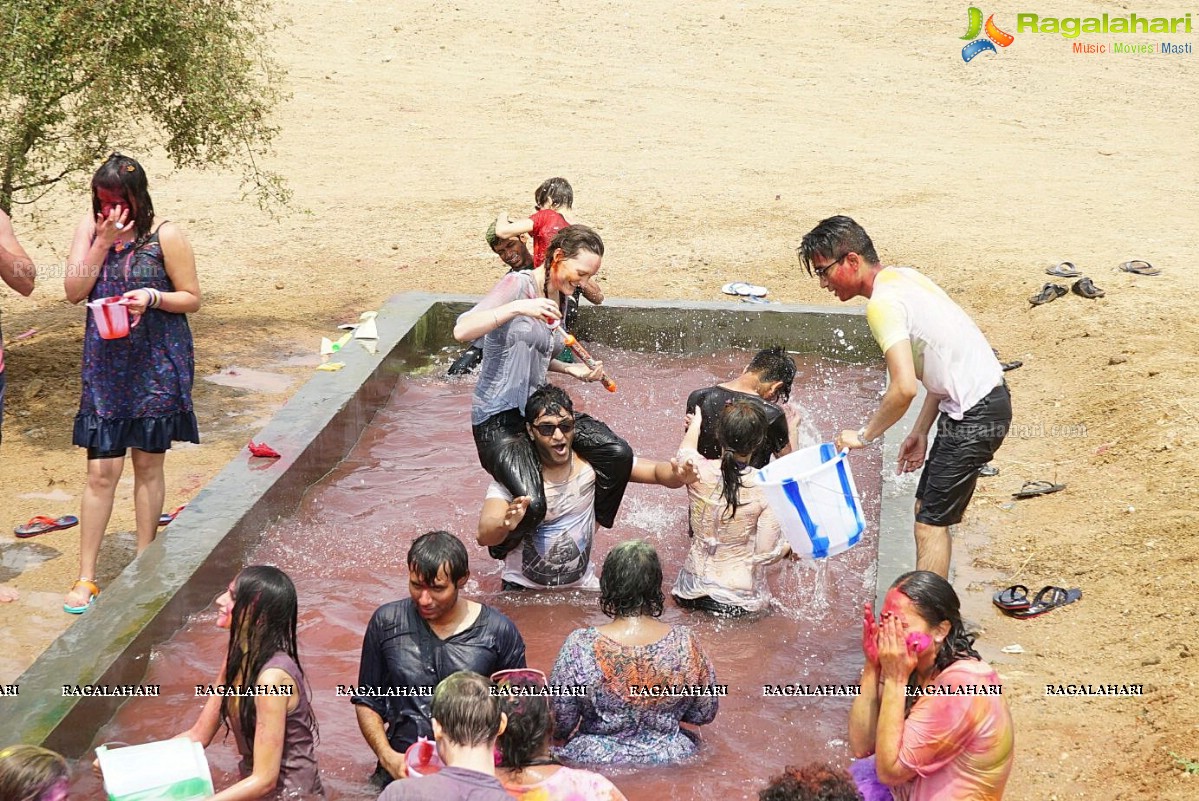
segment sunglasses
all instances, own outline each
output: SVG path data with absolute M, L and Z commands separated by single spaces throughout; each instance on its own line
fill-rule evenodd
M 846 258 L 849 253 L 844 253 L 834 261 L 820 267 L 814 267 L 813 270 L 814 275 L 818 278 L 824 278 L 828 272 L 830 270 Z
M 532 428 L 543 437 L 553 437 L 555 430 L 561 431 L 565 435 L 571 434 L 575 427 L 575 421 L 571 418 L 567 418 L 556 423 L 542 423 L 532 425 Z
M 490 676 L 490 680 L 497 686 L 507 685 L 511 686 L 515 685 L 524 686 L 530 685 L 543 687 L 548 686 L 548 680 L 546 674 L 540 670 L 529 668 L 500 670 Z

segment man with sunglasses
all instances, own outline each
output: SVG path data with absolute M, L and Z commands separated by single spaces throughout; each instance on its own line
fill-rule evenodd
M 540 464 L 548 508 L 543 522 L 506 555 L 502 581 L 504 590 L 567 588 L 599 590 L 599 581 L 590 558 L 595 529 L 595 472 L 588 463 L 573 450 L 576 418 L 570 396 L 558 386 L 544 385 L 530 396 L 524 412 L 526 427 Z M 529 496 L 513 497 L 503 484 L 494 480 L 488 488 L 478 527 L 478 544 L 488 546 L 504 542 L 522 521 L 530 501 Z M 696 480 L 695 465 L 635 459 L 629 481 L 678 488 Z
M 915 540 L 917 553 L 916 570 L 928 570 L 947 578 L 952 554 L 948 527 L 961 521 L 973 493 L 979 469 L 989 462 L 1005 438 L 1012 418 L 1011 400 L 999 361 L 976 324 L 939 286 L 912 268 L 882 267 L 870 237 L 859 224 L 845 215 L 825 219 L 804 236 L 798 252 L 801 264 L 842 301 L 865 296 L 867 322 L 886 359 L 889 383 L 878 409 L 861 428 L 842 430 L 835 440 L 836 448 L 856 449 L 875 444 L 885 431 L 901 419 L 916 396 L 918 382 L 925 386 L 926 398 L 910 434 L 901 443 L 897 469 L 902 473 L 923 468 L 916 492 Z M 932 448 L 928 451 L 928 434 L 935 419 L 938 425 Z
M 769 425 L 769 433 L 763 445 L 751 455 L 749 464 L 756 468 L 765 467 L 772 457 L 778 458 L 790 452 L 791 446 L 788 421 L 780 405 L 789 399 L 796 372 L 795 364 L 784 348 L 774 347 L 759 351 L 741 375 L 725 383 L 693 391 L 688 397 L 686 407 L 689 416 L 698 408 L 702 410 L 701 425 L 697 450 L 705 459 L 720 459 L 721 451 L 717 438 L 717 427 L 721 411 L 734 400 L 747 400 L 765 412 Z

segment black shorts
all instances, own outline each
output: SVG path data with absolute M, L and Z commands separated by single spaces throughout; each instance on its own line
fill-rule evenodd
M 922 472 L 915 496 L 922 504 L 915 518 L 918 523 L 942 527 L 960 523 L 975 489 L 979 469 L 990 461 L 1004 440 L 1012 419 L 1011 397 L 1004 382 L 965 412 L 962 420 L 957 421 L 942 413 L 938 417 L 937 433 Z
M 692 599 L 682 598 L 672 593 L 672 597 L 680 608 L 709 612 L 717 616 L 737 618 L 762 614 L 751 612 L 741 607 L 717 601 L 707 595 Z
M 87 460 L 118 458 L 125 458 L 127 451 L 125 448 L 106 451 L 91 447 L 87 447 Z M 151 454 L 161 454 L 166 453 L 166 449 L 158 450 L 138 449 Z

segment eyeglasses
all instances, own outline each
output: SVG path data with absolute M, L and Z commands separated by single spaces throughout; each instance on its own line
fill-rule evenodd
M 546 674 L 539 670 L 531 668 L 501 670 L 492 674 L 489 679 L 497 686 L 506 685 L 519 685 L 524 686 L 531 685 L 544 687 L 549 685 Z
M 816 277 L 820 279 L 825 278 L 829 270 L 845 259 L 848 253 L 844 253 L 834 261 L 820 267 L 814 267 L 813 272 Z
M 565 435 L 569 435 L 575 427 L 575 421 L 571 418 L 567 418 L 555 423 L 545 423 L 535 424 L 531 427 L 544 437 L 553 437 L 555 430 L 561 431 Z

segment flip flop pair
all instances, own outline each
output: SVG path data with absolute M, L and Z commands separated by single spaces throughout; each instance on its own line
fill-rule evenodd
M 1041 305 L 1050 302 L 1071 292 L 1084 298 L 1091 299 L 1101 298 L 1105 296 L 1105 291 L 1097 287 L 1089 277 L 1083 277 L 1076 280 L 1069 290 L 1063 285 L 1055 283 L 1046 283 L 1039 292 L 1028 299 L 1033 306 Z
M 1039 480 L 1041 481 L 1026 481 L 1018 492 L 1012 493 L 1012 497 L 1018 499 L 1025 499 L 1054 493 L 1062 490 L 1066 488 L 1066 484 L 1057 484 L 1047 481 Z
M 19 538 L 28 538 L 54 531 L 68 529 L 78 525 L 79 521 L 78 517 L 71 515 L 62 516 L 56 519 L 46 515 L 40 515 L 32 518 L 24 525 L 14 528 L 14 535 Z
M 1142 260 L 1131 260 L 1120 264 L 1117 268 L 1121 271 L 1144 276 L 1156 276 L 1161 274 L 1161 270 L 1155 267 L 1149 262 Z
M 1023 585 L 1014 585 L 997 592 L 993 595 L 993 604 L 1007 615 L 1020 619 L 1025 619 L 1039 616 L 1055 609 L 1072 603 L 1081 599 L 1082 595 L 1081 589 L 1077 588 L 1066 589 L 1054 586 L 1045 586 L 1030 600 L 1027 587 Z
M 763 297 L 768 294 L 768 289 L 762 286 L 749 284 L 742 282 L 732 282 L 724 285 L 721 290 L 724 294 L 745 297 L 754 297 L 758 298 Z

